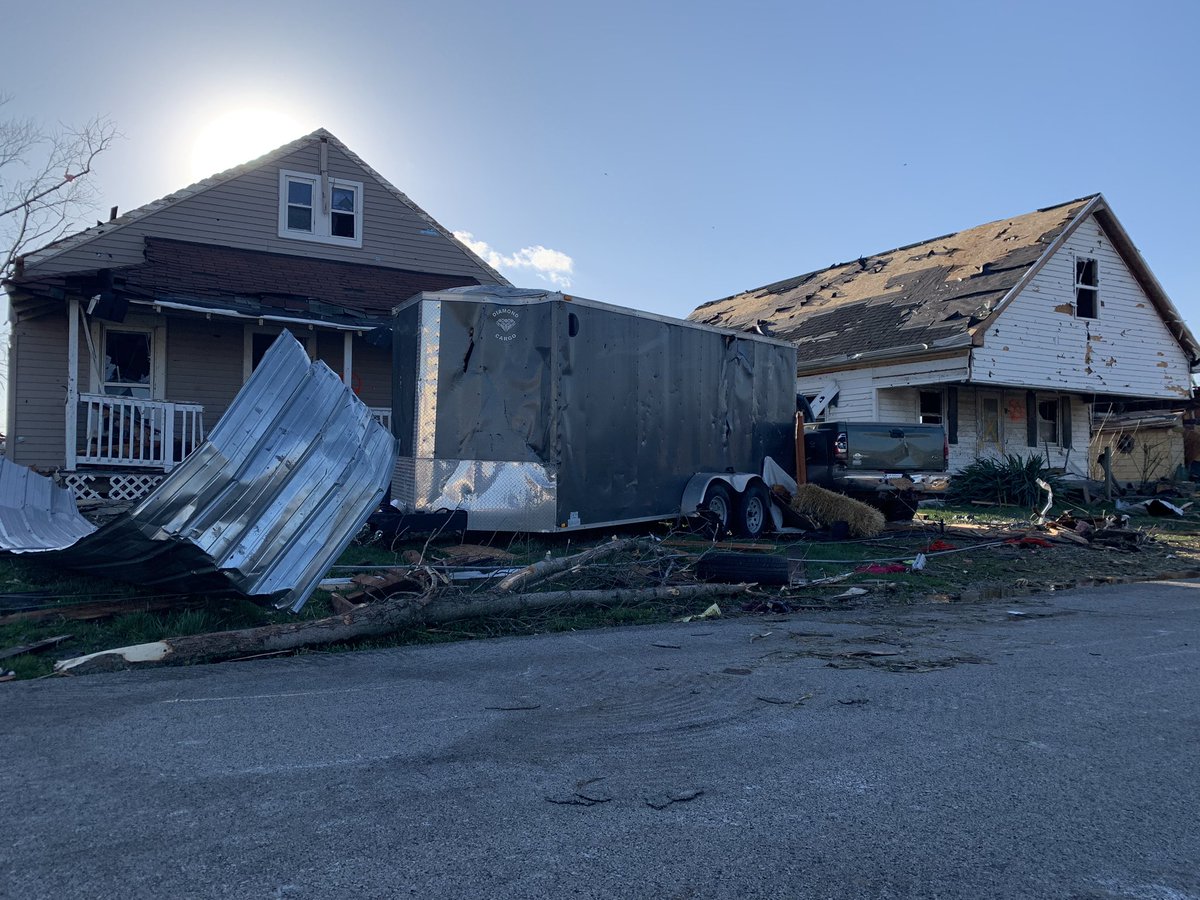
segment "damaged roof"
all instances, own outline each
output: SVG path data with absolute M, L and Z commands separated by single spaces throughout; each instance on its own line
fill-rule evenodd
M 1160 286 L 1099 193 L 1043 209 L 857 259 L 703 304 L 688 317 L 702 323 L 746 330 L 760 329 L 797 344 L 802 362 L 863 353 L 916 351 L 969 345 L 1010 294 L 1039 268 L 1040 261 L 1088 215 L 1095 214 L 1123 255 L 1177 339 L 1194 360 L 1199 349 Z
M 175 301 L 216 309 L 233 309 L 250 315 L 269 314 L 276 317 L 354 321 L 365 317 L 386 325 L 392 307 L 416 293 L 479 284 L 471 276 L 434 274 L 159 238 L 145 238 L 145 263 L 125 267 L 14 280 L 26 294 L 50 297 L 63 290 L 89 296 L 106 288 L 131 301 Z

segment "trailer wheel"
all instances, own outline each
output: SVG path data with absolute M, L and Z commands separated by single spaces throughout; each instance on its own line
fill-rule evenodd
M 729 485 L 721 481 L 714 481 L 707 487 L 700 509 L 710 520 L 714 520 L 719 534 L 728 530 L 734 515 L 733 493 Z
M 770 497 L 766 487 L 759 482 L 752 482 L 738 498 L 734 523 L 734 530 L 740 537 L 757 538 L 769 529 L 771 523 L 770 516 Z

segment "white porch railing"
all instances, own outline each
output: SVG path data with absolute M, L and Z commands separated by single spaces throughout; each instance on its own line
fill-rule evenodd
M 391 431 L 391 427 L 392 411 L 390 407 L 370 407 L 370 412 L 373 418 L 389 431 Z
M 180 403 L 95 394 L 79 394 L 82 438 L 81 445 L 74 454 L 76 465 L 133 466 L 170 470 L 204 442 L 203 405 Z

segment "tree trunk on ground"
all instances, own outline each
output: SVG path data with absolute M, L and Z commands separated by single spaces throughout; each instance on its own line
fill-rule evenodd
M 348 613 L 316 620 L 265 626 L 251 629 L 186 636 L 86 655 L 56 662 L 56 671 L 75 674 L 157 665 L 209 662 L 330 644 L 369 637 L 385 635 L 407 625 L 440 623 L 481 616 L 513 615 L 556 607 L 599 607 L 654 601 L 708 599 L 745 593 L 750 585 L 689 585 L 643 589 L 574 590 L 507 595 L 487 595 L 470 599 L 454 598 L 427 600 L 408 598 L 373 603 Z

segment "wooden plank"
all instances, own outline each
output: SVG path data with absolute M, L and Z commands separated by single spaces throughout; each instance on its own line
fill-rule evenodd
M 30 644 L 15 646 L 0 650 L 0 659 L 7 659 L 16 656 L 40 651 L 57 645 L 71 638 L 71 633 L 47 638 Z

